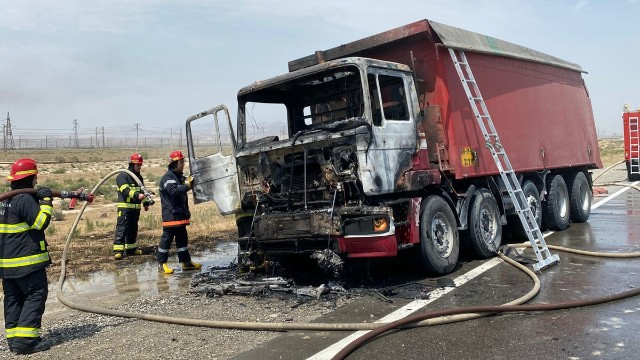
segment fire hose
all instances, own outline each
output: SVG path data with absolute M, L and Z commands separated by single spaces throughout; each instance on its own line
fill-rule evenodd
M 400 327 L 431 326 L 469 320 L 497 313 L 569 309 L 577 307 L 595 305 L 627 298 L 640 294 L 640 288 L 599 298 L 552 304 L 521 305 L 532 299 L 538 292 L 540 288 L 540 281 L 534 272 L 502 254 L 498 254 L 501 259 L 522 271 L 530 277 L 534 285 L 528 293 L 519 298 L 499 306 L 484 306 L 462 307 L 412 315 L 391 323 L 282 323 L 248 322 L 194 319 L 163 316 L 144 313 L 115 310 L 94 306 L 83 303 L 75 302 L 64 294 L 63 287 L 66 276 L 66 265 L 69 246 L 82 215 L 89 203 L 85 202 L 78 213 L 70 231 L 64 246 L 61 262 L 61 272 L 56 292 L 57 298 L 61 303 L 73 309 L 86 312 L 118 317 L 129 318 L 173 324 L 191 326 L 226 329 L 262 331 L 289 331 L 293 330 L 328 331 L 350 331 L 371 330 L 367 334 L 353 342 L 337 355 L 333 359 L 342 359 L 357 348 L 374 337 L 387 331 Z M 135 181 L 142 187 L 142 183 L 128 170 L 123 169 L 114 171 L 105 176 L 93 189 L 90 193 L 95 193 L 103 183 L 113 176 L 123 172 L 130 174 Z M 633 257 L 640 257 L 640 253 L 634 253 Z M 556 247 L 561 251 L 565 248 Z
M 61 190 L 63 191 L 52 190 L 53 197 L 64 199 L 69 198 L 73 199 L 77 199 L 89 202 L 89 203 L 93 201 L 93 193 L 86 194 L 80 191 L 77 192 Z M 0 202 L 20 194 L 29 194 L 36 195 L 38 190 L 35 188 L 24 188 L 13 190 L 0 194 Z

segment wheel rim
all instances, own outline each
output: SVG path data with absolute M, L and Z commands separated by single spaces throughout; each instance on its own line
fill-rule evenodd
M 435 249 L 439 256 L 446 258 L 451 254 L 452 250 L 453 239 L 453 235 L 450 224 L 448 223 L 444 214 L 442 213 L 437 213 L 433 218 L 431 224 L 431 229 L 432 241 Z
M 567 217 L 569 208 L 568 199 L 568 194 L 564 191 L 558 191 L 559 195 L 556 203 L 557 205 L 558 213 L 561 218 L 563 218 Z
M 590 196 L 589 191 L 587 187 L 582 184 L 581 184 L 579 193 L 581 198 L 580 199 L 581 206 L 583 211 L 587 211 L 590 207 L 590 200 L 589 202 Z
M 489 207 L 486 205 L 481 208 L 480 214 L 480 229 L 483 241 L 489 244 L 493 244 L 495 240 L 497 229 L 497 222 L 495 217 L 493 213 Z
M 536 221 L 540 218 L 539 213 L 540 215 L 540 209 L 538 205 L 538 202 L 535 196 L 531 195 L 529 195 L 526 200 L 527 200 L 528 205 Z

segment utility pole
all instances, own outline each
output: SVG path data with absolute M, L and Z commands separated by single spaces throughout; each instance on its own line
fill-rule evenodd
M 104 126 L 101 127 L 102 137 L 102 141 L 103 147 L 104 149 L 106 145 L 105 141 Z
M 179 145 L 178 147 L 181 148 L 182 146 L 182 128 L 178 129 L 180 130 Z
M 78 123 L 77 119 L 74 119 L 73 124 L 74 122 L 74 146 L 76 149 L 79 148 L 78 133 Z
M 170 128 L 170 142 L 169 147 L 171 148 L 173 147 L 172 143 L 173 133 L 173 128 Z
M 96 147 L 97 149 L 99 144 L 98 141 L 98 127 L 96 127 L 95 134 Z
M 3 132 L 4 136 L 4 150 L 11 150 L 15 149 L 14 139 L 13 138 L 11 126 L 10 115 L 8 111 L 7 116 L 6 123 L 4 126 Z
M 136 129 L 136 151 L 138 151 L 138 136 L 139 128 L 140 124 L 138 123 L 133 124 L 135 125 Z

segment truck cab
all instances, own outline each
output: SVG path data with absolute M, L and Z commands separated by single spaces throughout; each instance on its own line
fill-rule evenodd
M 222 214 L 249 213 L 250 231 L 241 238 L 241 249 L 273 253 L 302 253 L 327 248 L 339 254 L 353 257 L 394 256 L 397 252 L 393 209 L 379 199 L 403 191 L 402 180 L 405 173 L 413 167 L 420 147 L 417 129 L 421 116 L 412 72 L 406 65 L 364 58 L 353 57 L 327 62 L 254 83 L 238 91 L 238 115 L 236 137 L 232 135 L 232 154 L 224 155 L 221 147 L 217 153 L 203 157 L 197 157 L 192 141 L 188 141 L 190 164 L 195 179 L 193 188 L 196 202 L 214 200 Z M 191 139 L 190 122 L 208 115 L 214 115 L 214 131 L 219 131 L 218 114 L 224 114 L 223 120 L 231 124 L 226 108 L 221 106 L 191 117 L 187 122 L 187 137 Z

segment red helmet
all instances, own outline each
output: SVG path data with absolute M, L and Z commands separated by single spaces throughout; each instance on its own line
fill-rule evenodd
M 130 158 L 130 163 L 135 164 L 143 164 L 143 159 L 142 155 L 138 154 L 139 153 L 134 153 Z
M 170 163 L 176 161 L 184 159 L 184 157 L 181 151 L 177 150 L 175 151 L 173 151 L 169 156 L 169 161 Z
M 25 178 L 29 176 L 36 175 L 38 174 L 36 163 L 34 160 L 27 158 L 22 158 L 13 163 L 10 171 L 10 175 L 6 179 L 12 182 Z

